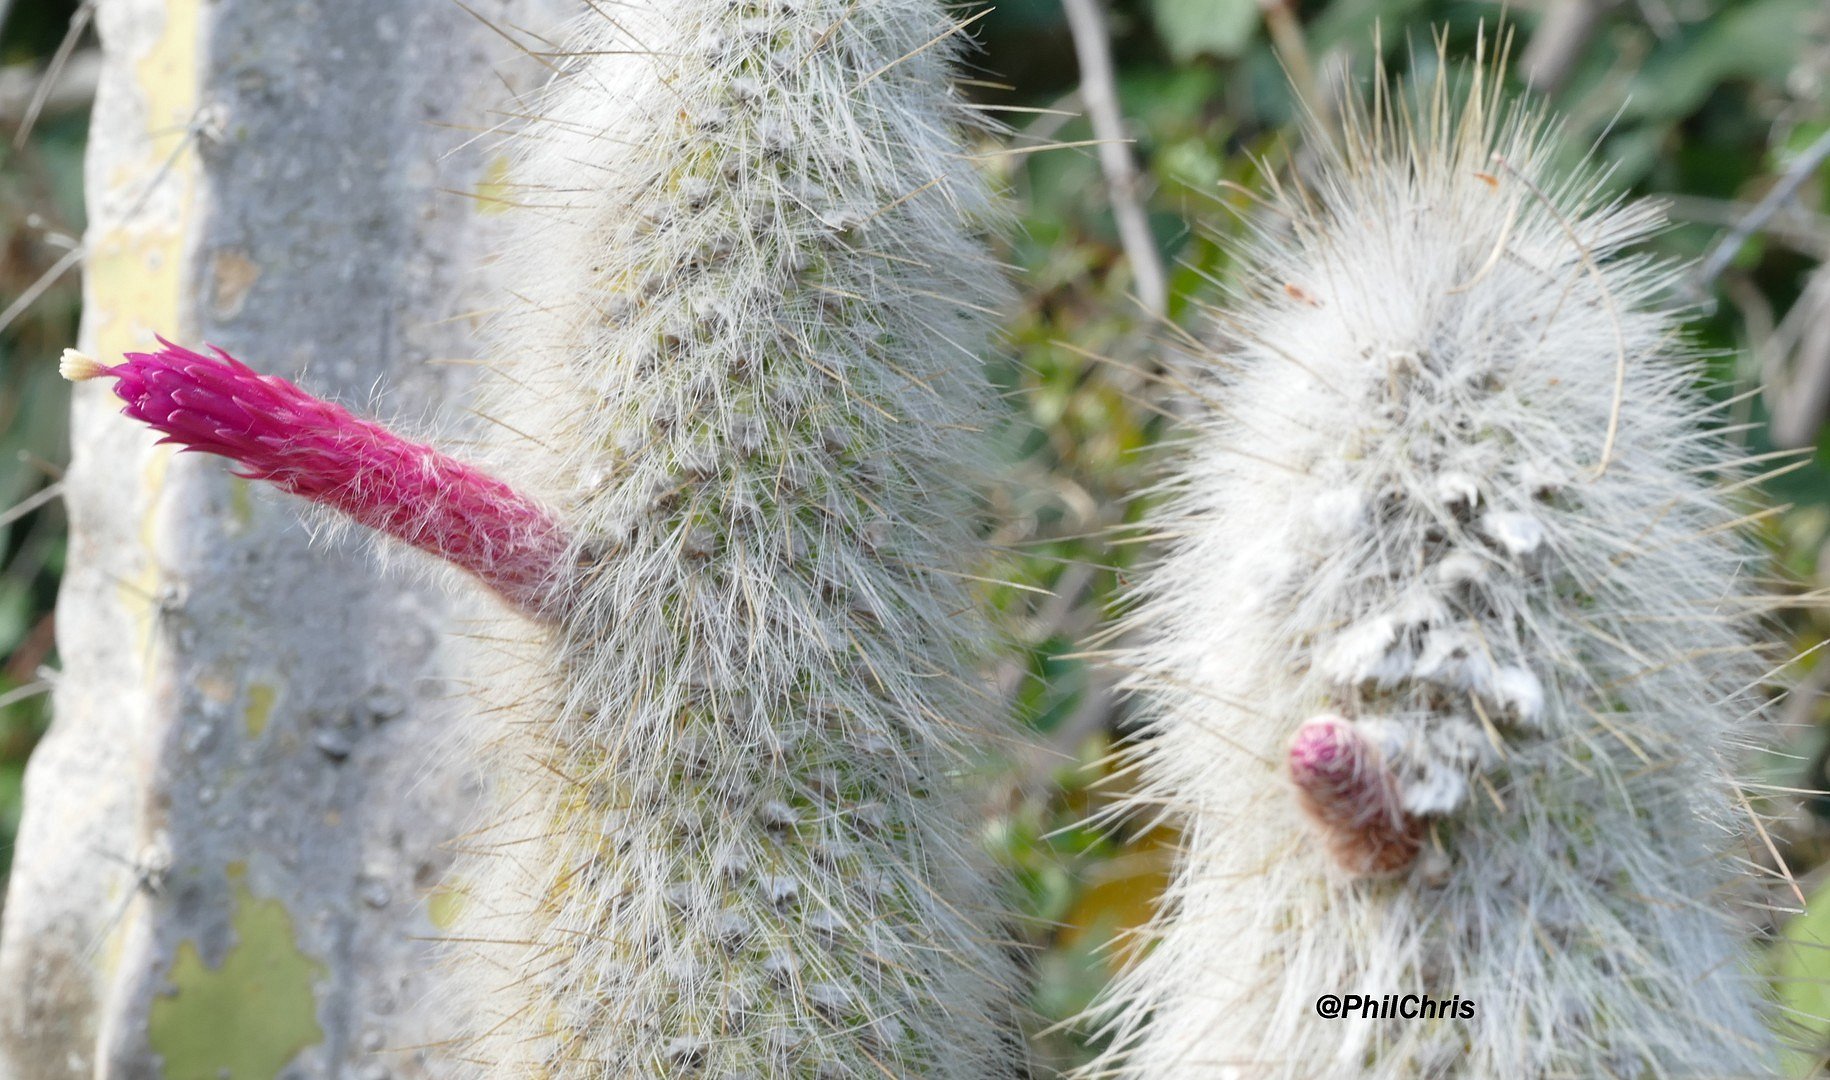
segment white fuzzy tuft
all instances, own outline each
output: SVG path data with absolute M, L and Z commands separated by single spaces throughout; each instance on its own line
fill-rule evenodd
M 1226 412 L 1199 418 L 1155 530 L 1177 538 L 1140 588 L 1130 620 L 1149 727 L 1133 751 L 1142 766 L 1141 809 L 1178 812 L 1186 832 L 1181 864 L 1152 949 L 1125 975 L 1103 1010 L 1110 1051 L 1084 1075 L 1176 1080 L 1758 1076 L 1774 1064 L 1737 899 L 1747 826 L 1731 779 L 1739 748 L 1755 742 L 1759 669 L 1737 599 L 1751 588 L 1721 478 L 1734 469 L 1729 447 L 1711 435 L 1666 296 L 1672 271 L 1623 250 L 1658 226 L 1654 211 L 1606 201 L 1590 178 L 1553 172 L 1545 127 L 1526 113 L 1503 118 L 1479 77 L 1464 96 L 1440 82 L 1348 118 L 1343 150 L 1328 152 L 1307 191 L 1287 192 L 1255 245 L 1223 324 L 1230 347 L 1209 373 Z M 1335 832 L 1319 845 L 1285 773 L 1293 732 L 1318 713 L 1343 717 L 1373 745 L 1426 839 L 1408 873 L 1380 879 L 1351 875 L 1329 857 L 1355 838 Z M 1473 1019 L 1318 1019 L 1321 994 L 1418 994 L 1473 1002 Z
M 526 224 L 505 269 L 516 290 L 501 329 L 497 461 L 560 512 L 576 539 L 577 582 L 554 623 L 494 685 L 495 825 L 472 843 L 488 854 L 457 871 L 470 907 L 454 935 L 477 946 L 456 977 L 477 1032 L 460 1053 L 498 1077 L 927 1078 L 982 1080 L 1014 1069 L 1013 978 L 954 774 L 980 741 L 989 701 L 975 681 L 983 641 L 964 582 L 979 547 L 968 469 L 990 398 L 979 364 L 1004 288 L 976 235 L 996 221 L 959 134 L 971 117 L 948 88 L 954 21 L 932 0 L 648 0 L 600 8 L 569 43 L 563 70 L 523 134 L 515 195 Z
M 75 382 L 89 381 L 107 375 L 109 369 L 92 356 L 72 348 L 66 348 L 61 355 L 59 363 L 59 372 L 61 377 L 68 381 Z

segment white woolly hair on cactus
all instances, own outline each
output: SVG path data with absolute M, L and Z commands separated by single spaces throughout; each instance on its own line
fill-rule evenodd
M 549 1077 L 995 1077 L 1019 1068 L 1012 965 L 958 780 L 988 731 L 990 697 L 976 684 L 987 642 L 968 593 L 981 530 L 974 490 L 991 393 L 980 366 L 1006 288 L 980 237 L 1000 222 L 964 139 L 976 122 L 949 82 L 962 27 L 934 0 L 646 0 L 592 8 L 562 48 L 554 81 L 517 134 L 512 196 L 522 222 L 501 263 L 514 295 L 505 305 L 488 414 L 502 422 L 492 461 L 563 522 L 573 575 L 544 620 L 495 627 L 483 635 L 514 656 L 482 692 L 491 702 L 492 818 L 453 877 L 466 899 L 450 983 L 475 1024 L 459 1051 L 480 1075 Z
M 1715 429 L 1670 302 L 1676 269 L 1631 250 L 1660 225 L 1656 209 L 1609 196 L 1603 175 L 1554 165 L 1556 131 L 1528 108 L 1503 105 L 1497 74 L 1476 65 L 1395 88 L 1380 74 L 1371 107 L 1348 105 L 1338 139 L 1312 132 L 1318 159 L 1303 183 L 1276 192 L 1220 312 L 1199 403 L 1152 525 L 1166 549 L 1133 592 L 1126 660 L 1148 720 L 1130 752 L 1141 775 L 1133 806 L 1180 820 L 1180 865 L 1146 950 L 1102 1005 L 1105 1057 L 1083 1075 L 1185 1080 L 1225 1077 L 1752 1077 L 1775 1065 L 1738 894 L 1761 850 L 1733 774 L 1760 726 L 1750 553 L 1736 526 L 1737 455 Z M 1384 995 L 1422 994 L 1446 1017 L 1378 1018 Z M 1373 1011 L 1322 1020 L 1316 1000 L 1325 993 L 1379 998 Z

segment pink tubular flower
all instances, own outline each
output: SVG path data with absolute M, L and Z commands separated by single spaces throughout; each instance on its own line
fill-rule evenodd
M 1379 750 L 1342 717 L 1324 714 L 1305 721 L 1292 741 L 1288 756 L 1290 774 L 1297 787 L 1300 805 L 1321 831 L 1330 854 L 1345 871 L 1362 877 L 1390 874 L 1405 870 L 1418 856 L 1423 836 L 1423 823 L 1401 809 L 1396 781 L 1385 768 Z
M 59 371 L 74 382 L 106 376 L 116 379 L 114 393 L 128 404 L 123 413 L 164 433 L 161 442 L 231 458 L 240 477 L 270 481 L 286 491 L 336 509 L 357 522 L 467 570 L 517 606 L 537 615 L 550 604 L 568 547 L 565 531 L 542 507 L 495 478 L 426 445 L 406 440 L 336 404 L 313 397 L 286 379 L 257 373 L 218 348 L 209 358 L 161 339 L 157 353 L 126 353 L 125 362 L 112 368 L 76 351 L 66 351 Z

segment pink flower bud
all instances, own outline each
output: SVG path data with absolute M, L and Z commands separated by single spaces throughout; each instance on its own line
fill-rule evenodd
M 281 378 L 257 373 L 218 348 L 208 358 L 161 339 L 158 353 L 127 353 L 124 363 L 110 368 L 78 352 L 66 351 L 59 370 L 73 382 L 107 376 L 115 379 L 114 393 L 128 404 L 123 413 L 162 432 L 164 442 L 234 460 L 239 477 L 272 482 L 285 491 L 338 510 L 355 521 L 466 570 L 516 605 L 536 615 L 552 603 L 555 584 L 561 579 L 568 543 L 565 531 L 546 510 L 500 481 L 429 446 L 407 440 Z
M 1304 722 L 1292 741 L 1287 758 L 1301 808 L 1320 829 L 1331 856 L 1343 870 L 1362 877 L 1396 873 L 1408 867 L 1419 853 L 1423 836 L 1423 822 L 1403 811 L 1395 778 L 1385 768 L 1379 749 L 1355 730 L 1353 724 L 1340 716 L 1321 715 Z

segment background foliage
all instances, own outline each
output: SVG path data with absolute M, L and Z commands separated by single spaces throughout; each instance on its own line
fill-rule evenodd
M 1056 1067 L 1085 1060 L 1088 1035 L 1067 1024 L 1124 958 L 1123 931 L 1144 921 L 1168 871 L 1171 837 L 1162 827 L 1086 823 L 1123 782 L 1102 761 L 1127 731 L 1127 704 L 1109 690 L 1114 674 L 1085 659 L 1125 573 L 1149 552 L 1134 529 L 1148 496 L 1153 446 L 1174 429 L 1146 371 L 1159 350 L 1185 350 L 1200 327 L 1198 304 L 1227 279 L 1229 240 L 1242 228 L 1265 170 L 1288 167 L 1300 87 L 1315 101 L 1366 79 L 1376 55 L 1397 72 L 1435 65 L 1434 33 L 1461 59 L 1502 16 L 1516 32 L 1514 82 L 1531 73 L 1565 123 L 1574 154 L 1592 148 L 1619 187 L 1669 201 L 1674 225 L 1657 242 L 1668 255 L 1706 254 L 1830 127 L 1830 10 L 1818 0 L 1548 0 L 1513 8 L 1456 0 L 1119 0 L 1105 11 L 1120 103 L 1143 182 L 1138 194 L 1173 294 L 1165 317 L 1141 302 L 1086 119 L 1073 37 L 1059 0 L 1006 0 L 975 26 L 983 46 L 971 90 L 1010 131 L 1009 151 L 991 161 L 1014 193 L 1022 226 L 1007 255 L 1020 272 L 1024 299 L 994 373 L 1009 401 L 999 574 L 1013 584 L 989 590 L 1023 649 L 993 685 L 1042 748 L 1015 750 L 995 760 L 984 837 L 1019 882 L 1036 982 L 1037 1048 Z M 1769 417 L 1786 413 L 1779 435 L 1814 447 L 1761 487 L 1761 531 L 1783 569 L 1770 588 L 1798 599 L 1781 617 L 1788 647 L 1807 651 L 1830 638 L 1830 614 L 1812 602 L 1830 570 L 1830 451 L 1812 378 L 1830 378 L 1830 168 L 1819 169 L 1699 292 L 1693 333 L 1712 356 L 1717 384 L 1751 453 L 1777 450 Z M 52 604 L 63 552 L 64 518 L 54 496 L 60 462 L 67 460 L 64 393 L 54 358 L 73 338 L 80 299 L 74 273 L 55 280 L 0 331 L 0 877 L 4 875 L 25 759 L 46 721 L 46 682 L 55 675 Z M 1773 949 L 1776 992 L 1793 1011 L 1804 1046 L 1830 1040 L 1830 937 L 1830 863 L 1830 797 L 1798 797 L 1783 790 L 1824 788 L 1830 740 L 1823 699 L 1830 673 L 1813 652 L 1778 676 L 1799 688 L 1782 704 L 1781 752 L 1766 756 L 1753 796 L 1800 885 L 1796 894 L 1764 852 L 1748 853 L 1774 880 L 1768 922 L 1779 936 L 1810 947 Z M 81 235 L 82 109 L 51 110 L 16 144 L 29 74 L 47 64 L 75 13 L 77 0 L 26 0 L 0 29 L 0 310 L 16 307 Z M 1795 1067 L 1803 1075 L 1822 1063 L 1801 1049 Z M 1809 915 L 1793 919 L 1799 894 L 1813 897 Z

